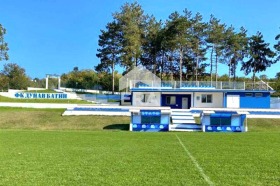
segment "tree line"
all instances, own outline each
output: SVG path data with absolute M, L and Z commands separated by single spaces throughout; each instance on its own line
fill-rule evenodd
M 139 65 L 143 66 L 157 75 L 163 80 L 190 80 L 227 81 L 231 80 L 238 81 L 249 81 L 251 78 L 243 77 L 236 77 L 237 67 L 241 65 L 241 69 L 247 75 L 252 72 L 254 81 L 261 79 L 271 82 L 271 86 L 277 90 L 280 90 L 280 72 L 276 74 L 275 78 L 270 79 L 263 75 L 256 77 L 256 73 L 264 71 L 273 64 L 280 60 L 280 34 L 275 37 L 276 42 L 272 49 L 268 43 L 264 41 L 262 33 L 258 32 L 254 35 L 248 37 L 246 28 L 235 29 L 232 25 L 228 26 L 212 15 L 207 22 L 203 21 L 203 17 L 200 13 L 194 14 L 187 9 L 181 14 L 177 12 L 173 12 L 166 21 L 157 21 L 154 16 L 145 14 L 141 6 L 137 3 L 126 3 L 121 7 L 120 11 L 113 14 L 113 20 L 106 24 L 105 29 L 101 30 L 98 42 L 99 47 L 96 55 L 100 59 L 100 63 L 93 69 L 79 70 L 78 67 L 74 67 L 73 71 L 62 74 L 61 78 L 62 86 L 81 89 L 100 89 L 112 91 L 118 89 L 118 79 L 123 75 L 134 67 Z M 0 73 L 0 90 L 15 89 L 25 89 L 30 86 L 45 88 L 45 79 L 36 78 L 32 79 L 25 73 L 25 69 L 14 63 L 9 63 L 4 65 L 3 69 Z M 7 30 L 0 24 L 0 61 L 9 60 L 8 52 L 9 48 L 4 39 Z M 218 72 L 220 64 L 226 64 L 228 67 L 228 72 L 222 76 L 218 76 Z M 50 88 L 57 88 L 57 80 L 51 78 L 49 81 Z M 119 74 L 116 70 L 117 65 L 124 68 L 124 73 Z M 209 68 L 209 72 L 205 70 Z
M 74 67 L 72 71 L 65 73 L 61 75 L 61 87 L 71 88 L 76 89 L 87 89 L 100 90 L 113 91 L 112 86 L 113 85 L 111 80 L 112 76 L 111 73 L 105 72 L 97 72 L 92 69 L 85 69 L 79 70 L 78 67 Z M 26 74 L 25 69 L 14 63 L 8 63 L 4 65 L 3 69 L 0 73 L 0 91 L 6 91 L 9 89 L 22 89 L 26 90 L 28 86 L 29 87 L 45 88 L 46 84 L 45 78 L 36 78 L 32 79 Z M 274 78 L 269 78 L 265 75 L 261 75 L 255 79 L 258 81 L 262 80 L 266 82 L 277 91 L 279 91 L 274 95 L 280 96 L 280 72 L 278 72 Z M 50 89 L 54 89 L 58 88 L 58 80 L 50 78 L 48 84 Z M 117 90 L 119 81 L 119 79 L 123 76 L 115 70 L 114 76 L 116 81 L 114 89 Z M 246 77 L 236 77 L 236 81 L 246 82 L 250 82 L 252 78 Z M 230 77 L 226 74 L 218 77 L 218 81 L 229 81 Z
M 74 67 L 73 70 L 67 73 L 63 73 L 60 77 L 61 79 L 61 87 L 71 88 L 76 89 L 84 89 L 101 90 L 112 91 L 112 83 L 111 79 L 112 75 L 110 73 L 102 72 L 97 72 L 91 69 L 87 69 L 79 70 L 78 67 Z M 45 78 L 37 78 L 31 79 L 26 73 L 25 69 L 21 67 L 15 63 L 8 63 L 4 65 L 3 71 L 0 71 L 0 91 L 6 91 L 9 89 L 25 90 L 29 87 L 44 88 L 46 87 L 46 82 Z M 58 89 L 58 80 L 55 78 L 48 78 L 48 89 Z M 121 74 L 114 72 L 116 80 L 119 80 L 121 78 Z M 118 89 L 118 81 L 115 85 L 114 89 Z
M 157 21 L 153 15 L 147 15 L 138 3 L 126 3 L 121 7 L 120 11 L 113 14 L 113 20 L 107 24 L 99 36 L 97 55 L 101 62 L 94 68 L 98 72 L 111 72 L 113 85 L 114 83 L 114 73 L 116 65 L 124 68 L 124 74 L 140 64 L 157 75 L 163 80 L 214 80 L 218 80 L 218 68 L 221 63 L 228 66 L 228 77 L 235 81 L 237 76 L 236 75 L 238 65 L 241 66 L 240 71 L 244 71 L 244 75 L 253 74 L 253 81 L 256 81 L 256 73 L 264 71 L 273 64 L 279 61 L 280 47 L 280 35 L 275 37 L 277 42 L 272 49 L 264 40 L 263 35 L 260 31 L 251 36 L 247 36 L 247 30 L 243 27 L 236 29 L 233 25 L 227 26 L 212 14 L 209 21 L 205 22 L 200 13 L 193 14 L 190 10 L 185 9 L 182 14 L 176 11 L 170 14 L 167 20 L 163 21 Z M 206 68 L 211 70 L 207 73 Z

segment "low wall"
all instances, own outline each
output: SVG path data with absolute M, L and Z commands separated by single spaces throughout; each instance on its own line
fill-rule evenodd
M 39 90 L 47 90 L 44 88 L 38 88 L 32 87 L 28 87 L 27 90 L 29 91 L 33 91 L 36 90 L 34 91 Z
M 1 102 L 0 105 L 0 107 L 13 107 L 30 108 L 60 108 L 65 109 L 71 107 L 75 107 L 79 105 L 75 104 L 61 104 L 45 103 L 11 103 Z
M 26 92 L 22 90 L 15 90 L 9 89 L 9 91 L 7 92 L 0 92 L 0 95 L 3 96 L 11 98 L 24 99 L 79 99 L 81 98 L 77 97 L 77 94 L 72 92 L 66 92 L 50 93 L 46 93 L 30 92 Z

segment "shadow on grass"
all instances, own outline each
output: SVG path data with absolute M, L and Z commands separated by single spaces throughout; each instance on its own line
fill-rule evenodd
M 111 124 L 113 125 L 108 125 L 102 128 L 105 130 L 124 130 L 128 131 L 129 129 L 129 124 Z

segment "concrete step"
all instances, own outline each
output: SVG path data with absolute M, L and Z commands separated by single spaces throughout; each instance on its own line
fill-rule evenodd
M 193 120 L 195 118 L 192 116 L 172 116 L 173 121 L 175 119 L 189 120 Z
M 185 112 L 190 112 L 190 110 L 188 109 L 171 109 L 172 111 Z
M 171 115 L 172 116 L 193 116 L 192 113 L 180 112 L 173 112 L 172 110 Z
M 202 125 L 198 124 L 173 124 L 169 126 L 170 128 L 175 129 L 197 129 L 202 130 Z
M 172 119 L 172 123 L 175 124 L 195 124 L 196 123 L 194 119 L 186 120 L 182 119 L 184 120 L 180 119 L 174 119 L 176 120 Z

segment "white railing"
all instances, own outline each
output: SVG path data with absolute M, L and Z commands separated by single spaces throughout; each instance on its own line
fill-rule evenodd
M 154 89 L 214 89 L 235 90 L 273 90 L 269 85 L 264 82 L 251 83 L 239 82 L 217 82 L 211 81 L 181 81 L 183 82 L 175 81 L 150 81 L 144 80 L 146 81 L 136 80 L 131 80 L 130 83 L 130 88 Z

